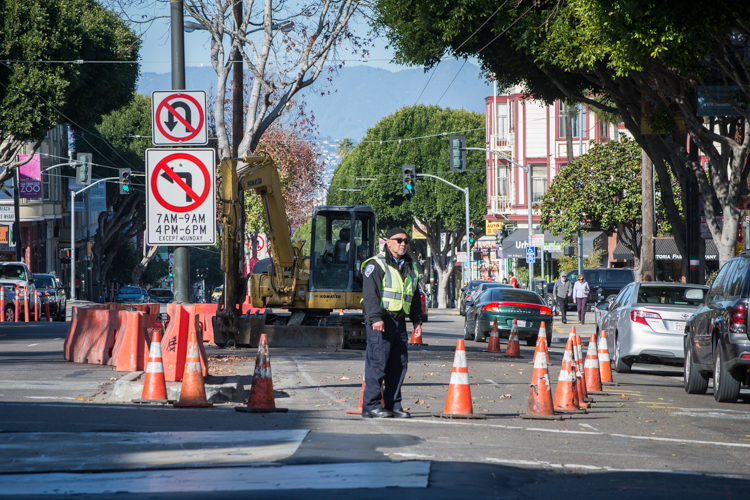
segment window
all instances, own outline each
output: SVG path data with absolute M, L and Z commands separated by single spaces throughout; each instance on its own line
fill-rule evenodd
M 736 266 L 733 270 L 732 275 L 728 276 L 727 281 L 725 297 L 728 298 L 732 298 L 741 295 L 742 291 L 744 278 L 747 272 L 748 263 L 749 263 L 748 259 L 739 259 Z
M 707 302 L 715 302 L 723 300 L 723 296 L 724 282 L 726 281 L 727 277 L 731 275 L 729 272 L 729 268 L 733 267 L 735 261 L 730 261 L 722 267 L 719 273 L 716 277 L 713 283 L 709 292 L 709 297 Z
M 634 281 L 635 279 L 633 271 L 628 269 L 607 269 L 605 272 L 605 280 L 608 282 L 625 282 L 629 283 Z
M 502 302 L 518 302 L 530 304 L 540 304 L 544 305 L 544 303 L 539 295 L 533 292 L 501 287 L 503 288 L 491 289 L 491 296 L 488 300 Z
M 637 299 L 638 304 L 656 304 L 679 305 L 695 305 L 703 301 L 700 299 L 689 299 L 685 297 L 687 290 L 697 290 L 704 294 L 705 290 L 688 286 L 647 286 L 641 285 Z
M 598 129 L 598 133 L 599 137 L 604 138 L 610 137 L 609 136 L 609 122 L 605 120 L 602 120 L 597 122 Z
M 500 196 L 508 196 L 509 187 L 508 184 L 508 167 L 505 165 L 497 165 L 497 194 Z
M 46 202 L 50 200 L 50 174 L 51 173 L 47 172 L 42 174 L 43 190 L 43 198 Z
M 577 105 L 571 116 L 571 122 L 573 134 L 572 138 L 579 138 L 583 134 L 582 138 L 587 138 L 587 112 L 585 106 Z M 567 106 L 562 102 L 558 100 L 557 114 L 558 112 L 558 120 L 559 138 L 567 138 L 567 132 L 565 124 L 567 112 Z M 578 112 L 576 114 L 576 108 Z
M 507 140 L 508 114 L 508 107 L 507 103 L 498 103 L 496 110 L 497 118 L 496 129 L 496 133 L 498 140 L 505 141 Z
M 547 185 L 547 165 L 531 165 L 532 171 L 532 202 L 539 202 L 542 196 L 546 193 Z

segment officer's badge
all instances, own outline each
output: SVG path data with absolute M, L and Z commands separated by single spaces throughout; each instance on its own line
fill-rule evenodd
M 366 268 L 364 272 L 365 277 L 369 277 L 372 273 L 374 270 L 374 264 L 369 264 Z

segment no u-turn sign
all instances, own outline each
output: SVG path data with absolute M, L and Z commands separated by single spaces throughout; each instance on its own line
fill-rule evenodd
M 199 246 L 215 244 L 216 222 L 215 177 L 215 152 L 211 149 L 150 149 L 146 151 L 147 235 L 147 244 L 151 246 L 169 245 L 174 246 Z

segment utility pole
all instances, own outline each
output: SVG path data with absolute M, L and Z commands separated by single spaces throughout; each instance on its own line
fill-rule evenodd
M 645 274 L 649 274 L 653 279 L 656 279 L 654 265 L 654 216 L 653 165 L 650 159 L 644 150 L 642 150 L 642 230 L 641 257 L 641 279 Z
M 183 0 L 171 0 L 170 4 L 171 26 L 171 56 L 172 90 L 185 90 L 184 31 Z M 190 256 L 188 247 L 174 247 L 174 289 L 175 303 L 190 303 Z

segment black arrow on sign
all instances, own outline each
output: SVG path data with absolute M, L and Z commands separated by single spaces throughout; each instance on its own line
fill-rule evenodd
M 183 101 L 178 101 L 171 105 L 171 106 L 176 112 L 176 108 L 181 108 L 184 112 L 184 116 L 185 120 L 188 124 L 192 123 L 191 118 L 191 110 L 188 104 Z M 171 133 L 175 127 L 178 123 L 171 111 L 168 115 L 167 122 L 166 120 L 165 124 Z M 186 124 L 186 132 L 192 132 Z
M 192 191 L 192 173 L 183 172 L 181 173 L 176 173 L 177 176 L 182 179 Z M 176 182 L 166 173 L 161 173 L 161 177 L 166 179 L 171 183 Z M 193 201 L 189 194 L 186 191 L 186 202 L 189 202 Z

